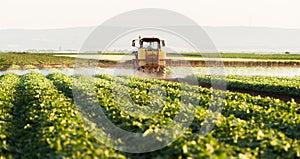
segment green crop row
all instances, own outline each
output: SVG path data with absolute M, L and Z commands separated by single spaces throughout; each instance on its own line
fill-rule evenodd
M 12 157 L 11 154 L 7 153 L 11 150 L 11 145 L 14 144 L 7 139 L 11 137 L 12 133 L 9 129 L 12 125 L 10 121 L 12 108 L 15 101 L 15 97 L 14 93 L 16 92 L 16 85 L 17 85 L 19 81 L 19 77 L 17 75 L 13 74 L 5 74 L 7 75 L 3 75 L 0 79 L 0 86 L 1 84 L 0 91 L 0 154 L 2 154 L 7 157 Z
M 40 54 L 31 54 L 25 53 L 27 54 L 15 53 L 1 53 L 0 56 L 0 65 L 24 65 L 43 64 L 73 64 L 75 61 L 75 59 L 70 57 L 66 57 L 54 56 L 50 54 L 44 54 L 46 55 Z
M 181 95 L 188 93 L 189 98 L 193 100 L 199 101 L 195 118 L 184 136 L 179 138 L 171 145 L 163 149 L 147 154 L 153 157 L 162 156 L 171 158 L 180 156 L 201 157 L 208 157 L 211 153 L 206 149 L 210 146 L 216 151 L 212 151 L 219 157 L 226 156 L 253 156 L 266 158 L 275 157 L 279 157 L 292 158 L 299 155 L 299 137 L 298 133 L 299 127 L 299 107 L 296 103 L 290 102 L 286 103 L 276 99 L 255 97 L 245 94 L 226 92 L 225 103 L 220 118 L 215 127 L 206 137 L 202 138 L 197 135 L 203 124 L 205 116 L 211 113 L 207 110 L 211 99 L 212 91 L 207 89 L 190 86 L 181 87 L 179 83 L 173 83 L 156 80 L 138 78 L 134 77 L 114 77 L 107 75 L 97 75 L 98 79 L 91 79 L 96 86 L 96 92 L 98 100 L 96 100 L 113 123 L 125 130 L 132 131 L 148 132 L 150 128 L 153 129 L 155 125 L 165 125 L 169 123 L 173 116 L 177 113 L 181 103 L 177 103 L 174 101 L 182 100 Z M 140 108 L 135 108 L 149 103 L 143 103 L 135 102 L 136 105 L 126 102 L 126 98 L 122 98 L 123 101 L 118 101 L 118 96 L 122 95 L 129 94 L 131 99 L 134 100 L 134 95 L 138 95 L 142 94 L 146 98 L 153 87 L 161 91 L 155 85 L 159 85 L 165 92 L 167 102 L 158 114 L 148 119 L 143 116 L 126 111 L 127 108 L 134 108 L 132 112 L 139 112 Z M 70 77 L 65 75 L 65 83 L 71 86 Z M 69 92 L 73 90 L 64 88 L 64 92 Z M 209 141 L 212 143 L 207 143 L 203 146 L 201 142 Z M 171 104 L 176 106 L 172 108 L 168 107 Z M 148 90 L 148 94 L 140 93 Z M 215 93 L 221 95 L 217 90 Z M 57 81 L 64 80 L 63 78 Z M 152 94 L 151 96 L 157 97 Z
M 225 122 L 220 122 L 217 128 L 213 130 L 213 134 L 217 136 L 218 139 L 225 139 L 225 143 L 230 143 L 231 145 L 238 144 L 243 145 L 243 147 L 249 147 L 258 148 L 266 151 L 258 151 L 257 153 L 264 157 L 275 157 L 284 153 L 288 158 L 298 153 L 299 155 L 299 142 L 298 144 L 299 137 L 298 133 L 300 120 L 299 119 L 299 105 L 293 102 L 286 103 L 279 100 L 267 98 L 253 97 L 246 94 L 232 93 L 227 93 L 225 97 L 226 101 L 222 110 L 224 116 L 222 121 L 233 119 L 236 122 L 241 122 L 241 129 L 235 129 L 232 134 L 228 134 L 235 125 L 231 125 Z M 211 92 L 203 91 L 208 89 L 185 86 L 180 92 L 181 95 L 188 92 L 190 98 L 199 101 L 199 106 L 207 109 L 207 103 L 211 102 L 210 99 Z M 160 83 L 162 87 L 168 85 L 172 85 L 173 83 L 158 81 L 147 79 L 143 79 L 132 77 L 127 77 L 130 81 L 126 82 L 132 84 L 128 87 L 138 87 L 139 90 L 143 89 L 150 83 Z M 197 131 L 203 120 L 203 116 L 200 115 L 194 119 L 200 123 L 191 125 L 191 132 Z M 169 95 L 175 90 L 166 89 L 167 94 Z M 261 137 L 263 137 L 264 143 L 261 143 Z M 218 91 L 214 91 L 214 94 L 218 94 Z M 285 143 L 280 145 L 276 142 Z M 103 75 L 99 76 L 103 78 Z M 124 82 L 120 83 L 124 85 Z M 176 88 L 177 84 L 174 84 Z M 222 128 L 226 126 L 226 129 Z M 110 78 L 104 77 L 106 79 Z M 244 138 L 248 139 L 243 140 Z
M 106 158 L 110 156 L 121 157 L 112 150 L 107 148 L 96 140 L 84 127 L 81 119 L 71 99 L 66 97 L 58 91 L 51 81 L 41 74 L 35 73 L 29 73 L 31 74 L 22 75 L 16 89 L 15 96 L 16 98 L 12 108 L 10 120 L 11 124 L 7 129 L 11 134 L 7 140 L 10 143 L 8 151 L 0 155 L 7 156 L 11 155 L 15 158 L 60 158 L 64 157 L 79 158 Z
M 20 76 L 7 74 L 0 78 L 0 83 L 7 86 L 1 92 L 11 92 L 8 98 L 2 98 L 11 103 L 9 107 L 4 107 L 1 116 L 9 117 L 9 122 L 4 122 L 3 133 L 8 132 L 8 137 L 0 140 L 9 144 L 1 147 L 0 156 L 11 156 L 15 158 L 93 158 L 97 157 L 104 158 L 209 158 L 300 158 L 300 152 L 300 105 L 294 102 L 285 102 L 272 98 L 263 98 L 240 93 L 227 92 L 171 82 L 127 76 L 114 77 L 109 75 L 98 75 L 91 77 L 80 75 L 69 76 L 59 73 L 50 74 L 46 77 L 37 73 L 33 73 Z M 107 122 L 98 122 L 104 116 L 116 126 L 128 132 L 138 132 L 149 138 L 156 131 L 159 135 L 140 147 L 129 147 L 131 139 L 123 138 L 118 133 L 107 127 Z M 161 149 L 140 154 L 120 152 L 107 147 L 101 142 L 106 141 L 121 147 L 128 147 L 138 150 L 143 150 L 156 146 L 154 141 L 169 140 L 174 141 Z M 207 134 L 201 136 L 201 134 L 207 129 Z M 109 135 L 104 134 L 100 131 L 105 130 Z M 183 128 L 181 124 L 186 124 L 187 128 Z M 176 118 L 179 114 L 182 118 Z M 181 136 L 175 133 L 183 133 Z M 186 114 L 181 114 L 182 110 Z
M 281 77 L 259 76 L 247 76 L 231 75 L 226 77 L 222 77 L 207 75 L 191 75 L 186 77 L 186 79 L 192 79 L 207 83 L 213 83 L 216 85 L 227 85 L 228 87 L 241 89 L 258 91 L 276 93 L 281 93 L 298 96 L 300 95 L 300 77 Z

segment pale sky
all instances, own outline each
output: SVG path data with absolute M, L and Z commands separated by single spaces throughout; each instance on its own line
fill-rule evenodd
M 201 26 L 260 26 L 282 28 L 300 28 L 300 0 L 0 0 L 0 29 L 39 29 L 62 28 L 84 26 L 94 26 L 99 25 L 106 20 L 112 17 L 127 11 L 144 8 L 159 8 L 172 10 L 180 13 L 194 20 Z

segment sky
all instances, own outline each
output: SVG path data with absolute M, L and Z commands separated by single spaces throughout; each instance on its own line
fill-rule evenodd
M 180 13 L 192 19 L 201 26 L 256 26 L 282 28 L 300 28 L 300 0 L 184 0 L 152 0 L 148 1 L 142 0 L 0 0 L 0 29 L 41 29 L 64 28 L 86 26 L 96 26 L 113 17 L 124 12 L 136 9 L 147 8 L 158 8 L 172 10 Z

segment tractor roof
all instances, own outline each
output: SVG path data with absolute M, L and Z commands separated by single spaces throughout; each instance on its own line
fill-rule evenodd
M 141 40 L 145 42 L 160 42 L 160 39 L 158 38 L 142 38 Z

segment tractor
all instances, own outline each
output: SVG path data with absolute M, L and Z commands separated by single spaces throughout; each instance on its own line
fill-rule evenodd
M 158 38 L 152 37 L 146 37 L 142 38 L 139 35 L 139 39 L 132 40 L 132 46 L 138 48 L 138 51 L 134 51 L 133 53 L 135 54 L 134 64 L 137 68 L 138 71 L 141 71 L 147 73 L 155 73 L 158 75 L 162 75 L 163 77 L 166 73 L 166 53 L 160 48 L 165 46 L 165 41 Z M 136 42 L 138 42 L 138 46 L 136 46 Z

